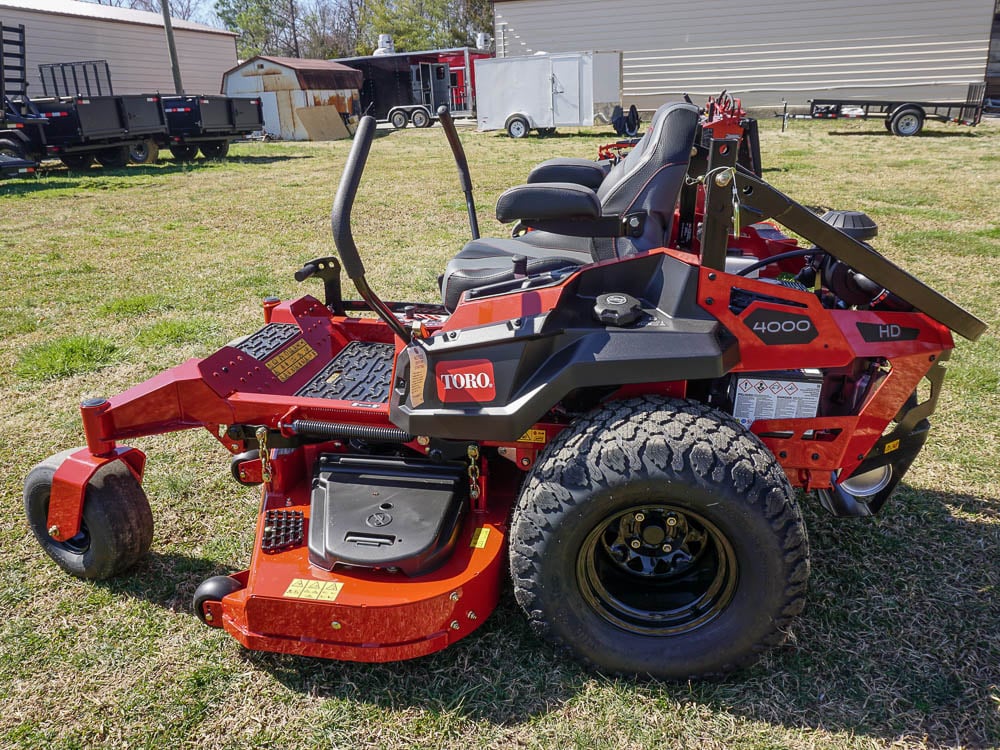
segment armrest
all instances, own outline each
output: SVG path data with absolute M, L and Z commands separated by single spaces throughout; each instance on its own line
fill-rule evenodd
M 539 164 L 530 171 L 527 180 L 528 184 L 557 182 L 578 184 L 596 190 L 610 171 L 611 165 L 610 160 L 596 161 L 580 158 L 562 157 L 550 159 Z
M 596 193 L 591 189 L 574 183 L 556 182 L 558 183 L 539 183 L 516 186 L 507 190 L 499 197 L 496 207 L 496 217 L 502 224 L 518 220 L 585 219 L 598 219 L 601 215 L 601 205 Z

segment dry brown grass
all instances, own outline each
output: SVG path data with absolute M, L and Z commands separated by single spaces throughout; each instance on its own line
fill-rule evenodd
M 244 567 L 249 557 L 256 497 L 228 479 L 228 462 L 205 433 L 184 433 L 135 441 L 150 456 L 146 484 L 157 524 L 152 552 L 129 577 L 97 585 L 68 578 L 44 557 L 25 527 L 20 507 L 20 484 L 33 462 L 82 440 L 75 406 L 83 395 L 117 392 L 189 356 L 200 356 L 258 325 L 260 297 L 302 293 L 290 276 L 302 261 L 329 252 L 329 207 L 348 143 L 238 145 L 229 164 L 162 165 L 75 177 L 58 170 L 35 182 L 0 185 L 0 292 L 5 300 L 0 351 L 3 385 L 0 551 L 0 747 L 182 746 L 215 747 L 837 747 L 997 746 L 1000 742 L 1000 572 L 1000 456 L 998 450 L 1000 283 L 1000 123 L 993 121 L 971 131 L 931 124 L 927 138 L 886 137 L 880 123 L 795 123 L 782 135 L 774 122 L 763 122 L 762 144 L 767 178 L 806 204 L 865 209 L 882 227 L 878 248 L 994 326 L 978 343 L 959 342 L 929 444 L 882 516 L 868 521 L 836 521 L 805 502 L 815 564 L 809 605 L 787 645 L 753 669 L 721 683 L 677 685 L 609 679 L 586 673 L 531 636 L 509 597 L 478 634 L 433 657 L 395 665 L 358 665 L 245 652 L 227 635 L 202 627 L 189 611 L 190 595 L 204 577 Z M 436 275 L 466 237 L 464 205 L 440 130 L 406 131 L 377 139 L 355 213 L 355 235 L 368 263 L 370 282 L 387 297 L 432 300 Z M 555 154 L 593 156 L 608 133 L 581 133 L 515 142 L 497 135 L 465 134 L 485 234 L 501 232 L 489 209 L 499 190 L 522 179 L 530 165 Z M 74 336 L 97 336 L 117 346 L 112 365 L 44 381 L 13 374 L 26 349 Z

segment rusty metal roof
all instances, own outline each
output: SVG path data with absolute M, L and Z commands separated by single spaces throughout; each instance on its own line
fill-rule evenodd
M 304 90 L 361 89 L 364 75 L 359 71 L 341 64 L 325 60 L 260 55 L 250 59 L 232 69 L 234 71 L 256 61 L 265 61 L 294 70 L 300 86 Z

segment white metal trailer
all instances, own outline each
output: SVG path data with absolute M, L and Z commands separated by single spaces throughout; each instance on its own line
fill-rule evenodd
M 586 126 L 601 122 L 610 122 L 613 109 L 621 104 L 621 52 L 587 51 L 475 60 L 477 100 L 477 124 L 480 131 L 505 129 L 512 138 L 524 137 L 532 129 L 550 133 L 560 126 Z

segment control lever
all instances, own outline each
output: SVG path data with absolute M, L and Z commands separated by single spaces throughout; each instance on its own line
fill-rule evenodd
M 324 282 L 324 304 L 336 315 L 345 315 L 346 313 L 343 302 L 340 279 L 341 265 L 339 259 L 333 255 L 314 259 L 308 262 L 294 274 L 295 280 L 300 283 L 311 277 L 316 276 Z

